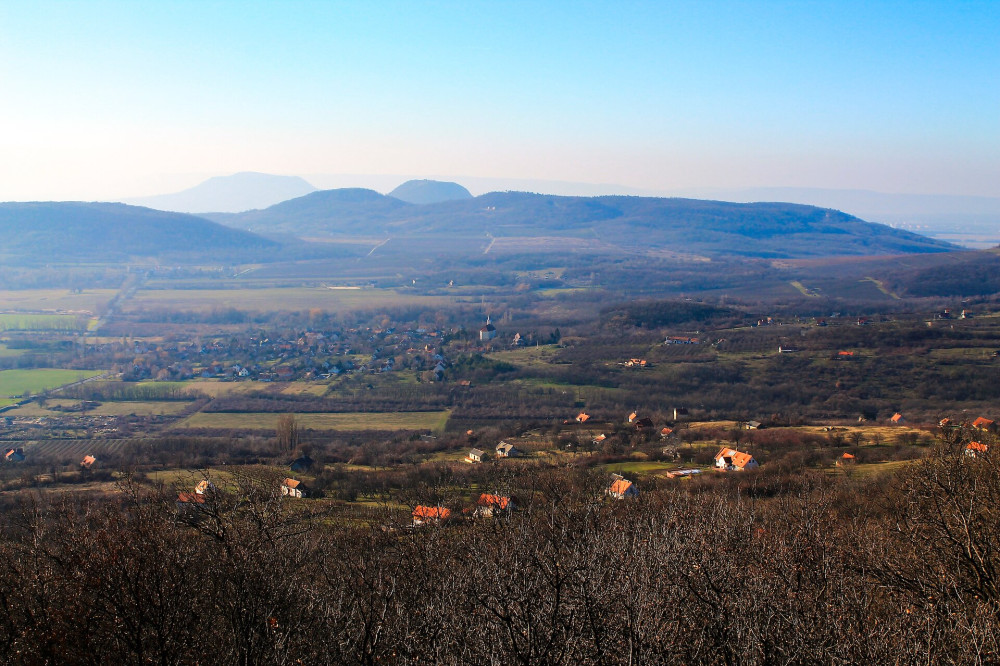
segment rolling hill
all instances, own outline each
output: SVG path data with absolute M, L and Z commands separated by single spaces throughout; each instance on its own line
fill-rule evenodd
M 191 256 L 232 256 L 234 260 L 243 252 L 257 253 L 280 247 L 275 242 L 244 231 L 236 230 L 193 215 L 167 212 L 117 203 L 53 202 L 26 202 L 22 203 L 0 203 L 0 235 L 4 240 L 0 247 L 0 261 L 7 263 L 50 263 L 122 261 L 140 257 Z
M 387 195 L 411 204 L 427 204 L 458 200 L 464 200 L 473 198 L 470 192 L 464 187 L 456 183 L 431 180 L 411 180 L 401 184 Z
M 568 197 L 517 192 L 493 192 L 473 198 L 417 205 L 369 190 L 349 189 L 317 192 L 264 209 L 233 215 L 209 215 L 216 221 L 262 233 L 336 237 L 355 236 L 448 241 L 452 245 L 463 238 L 471 244 L 482 244 L 485 238 L 520 239 L 520 248 L 530 247 L 532 239 L 545 239 L 550 250 L 553 242 L 591 243 L 591 247 L 614 248 L 631 252 L 652 250 L 704 255 L 730 255 L 779 258 L 942 252 L 957 249 L 953 245 L 879 224 L 870 223 L 836 210 L 786 203 L 735 203 L 689 199 L 620 196 Z

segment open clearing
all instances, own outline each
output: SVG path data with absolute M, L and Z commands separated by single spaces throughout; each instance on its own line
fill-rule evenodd
M 435 412 L 353 413 L 311 413 L 295 414 L 296 425 L 303 429 L 355 431 L 382 430 L 422 430 L 443 431 L 450 415 L 450 411 L 439 411 Z M 274 430 L 278 420 L 283 415 L 278 413 L 219 413 L 209 412 L 195 414 L 179 422 L 174 428 L 192 428 Z
M 88 316 L 84 315 L 79 316 L 70 314 L 38 314 L 0 313 L 0 331 L 31 330 L 63 330 L 67 331 L 78 330 L 86 330 L 91 320 Z
M 0 397 L 15 397 L 20 396 L 29 391 L 35 393 L 85 379 L 102 374 L 101 371 L 83 370 L 48 369 L 15 369 L 0 371 Z
M 330 289 L 322 287 L 310 288 L 294 288 L 213 290 L 209 289 L 175 290 L 140 290 L 127 304 L 126 311 L 155 309 L 188 310 L 209 310 L 217 308 L 231 308 L 248 311 L 296 311 L 316 308 L 327 311 L 339 311 L 406 306 L 441 307 L 451 303 L 450 297 L 418 295 L 389 289 Z
M 112 299 L 117 291 L 113 289 L 87 289 L 76 293 L 67 289 L 28 289 L 24 290 L 0 290 L 0 311 L 8 311 L 12 310 L 32 312 L 75 312 L 93 314 Z

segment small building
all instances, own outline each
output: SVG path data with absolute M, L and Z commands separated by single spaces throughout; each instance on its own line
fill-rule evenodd
M 973 421 L 972 426 L 981 430 L 995 430 L 995 422 L 991 420 L 984 417 L 978 417 Z
M 660 437 L 664 439 L 671 438 L 674 434 L 674 430 L 669 427 L 663 427 L 660 432 Z
M 968 443 L 964 451 L 966 456 L 975 458 L 985 454 L 988 452 L 988 445 L 973 441 Z
M 574 419 L 579 423 L 584 423 L 588 420 L 590 419 L 590 415 L 587 414 L 583 412 L 582 412 Z
M 602 433 L 593 438 L 592 443 L 596 445 L 598 445 L 604 442 L 607 438 L 605 434 Z
M 281 495 L 296 498 L 301 498 L 306 497 L 308 490 L 305 485 L 300 480 L 289 478 L 285 478 L 281 485 Z
M 760 466 L 751 454 L 733 449 L 724 447 L 719 452 L 715 458 L 715 467 L 722 470 L 729 471 L 741 471 L 754 469 Z
M 204 496 L 193 492 L 179 492 L 175 501 L 176 515 L 180 517 L 192 518 L 198 515 L 206 501 Z
M 82 469 L 91 469 L 97 460 L 94 456 L 90 455 L 86 455 L 79 464 Z
M 647 417 L 643 417 L 645 418 L 637 419 L 634 423 L 635 430 L 642 431 L 648 430 L 654 427 L 653 420 Z
M 488 341 L 494 339 L 497 334 L 496 328 L 491 322 L 490 318 L 488 316 L 486 325 L 480 328 L 479 333 L 479 337 L 480 341 Z
M 513 445 L 502 441 L 496 446 L 496 454 L 498 458 L 508 458 L 519 457 L 523 455 L 522 452 Z
M 638 486 L 633 482 L 628 480 L 621 476 L 616 474 L 613 478 L 612 482 L 606 492 L 610 496 L 616 499 L 623 499 L 638 496 L 639 492 Z
M 940 420 L 938 425 L 942 428 L 953 427 L 953 423 L 951 419 L 946 417 Z
M 508 514 L 514 510 L 515 506 L 512 497 L 493 494 L 482 493 L 477 501 L 477 506 L 474 512 L 475 517 L 496 517 L 504 514 Z
M 751 430 L 762 429 L 763 427 L 761 422 L 752 420 L 744 423 L 742 428 L 746 430 Z
M 896 412 L 890 419 L 890 422 L 894 425 L 901 425 L 906 422 L 904 418 L 900 413 Z
M 26 459 L 22 448 L 10 448 L 5 451 L 4 458 L 6 462 L 15 463 L 22 462 Z
M 466 461 L 472 463 L 482 463 L 486 455 L 485 451 L 481 450 L 477 448 L 471 448 L 466 458 Z
M 207 479 L 203 479 L 196 484 L 194 492 L 199 495 L 203 495 L 209 492 L 214 492 L 216 489 L 215 485 Z
M 411 516 L 413 525 L 417 526 L 429 524 L 439 523 L 448 519 L 451 515 L 450 509 L 439 506 L 431 506 L 419 505 L 414 508 Z
M 307 455 L 303 455 L 290 463 L 290 470 L 297 473 L 308 472 L 315 463 L 315 460 Z
M 627 419 L 627 423 L 632 424 L 638 419 L 637 413 L 633 411 L 633 412 L 628 415 Z
M 847 466 L 856 463 L 856 457 L 852 454 L 846 452 L 836 461 L 835 465 L 839 467 Z

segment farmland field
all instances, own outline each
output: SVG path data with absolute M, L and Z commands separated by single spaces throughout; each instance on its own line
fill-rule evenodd
M 88 289 L 75 293 L 67 289 L 28 289 L 24 290 L 0 290 L 0 311 L 19 310 L 37 312 L 56 312 L 77 311 L 93 314 L 100 308 L 105 305 L 114 297 L 116 290 L 110 289 Z
M 57 387 L 101 374 L 102 371 L 53 369 L 0 370 L 0 397 L 14 397 L 23 395 L 27 391 L 34 393 Z
M 8 357 L 12 357 L 19 356 L 27 351 L 24 349 L 11 349 L 4 345 L 0 343 L 0 358 Z
M 27 330 L 86 330 L 91 320 L 86 316 L 80 316 L 69 314 L 38 314 L 0 313 L 0 331 Z
M 452 299 L 445 297 L 403 293 L 389 289 L 337 289 L 318 287 L 314 288 L 241 289 L 141 290 L 126 304 L 126 312 L 148 309 L 205 310 L 222 307 L 254 311 L 275 311 L 304 310 L 315 308 L 332 311 L 357 310 L 361 309 L 410 306 L 439 307 L 449 304 Z
M 431 412 L 355 413 L 308 413 L 295 415 L 296 423 L 303 429 L 356 431 L 375 430 L 424 430 L 443 431 L 450 415 L 449 411 Z M 258 430 L 274 430 L 280 415 L 276 413 L 213 413 L 197 413 L 176 424 L 176 428 L 250 429 Z

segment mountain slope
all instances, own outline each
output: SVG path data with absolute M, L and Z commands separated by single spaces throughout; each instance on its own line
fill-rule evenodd
M 237 212 L 263 208 L 279 202 L 305 195 L 317 189 L 300 177 L 275 175 L 251 172 L 244 172 L 228 176 L 213 177 L 195 187 L 176 193 L 138 198 L 126 199 L 125 203 L 169 211 L 193 213 L 214 212 Z
M 137 257 L 154 257 L 183 254 L 213 255 L 265 250 L 279 246 L 272 241 L 191 215 L 160 211 L 116 203 L 52 202 L 28 202 L 24 203 L 0 203 L 0 236 L 5 240 L 0 246 L 0 261 L 12 263 L 24 262 L 119 261 Z
M 473 198 L 470 192 L 464 187 L 456 183 L 431 180 L 411 180 L 402 184 L 389 193 L 389 196 L 413 204 L 427 204 L 458 200 L 464 200 Z
M 264 210 L 212 218 L 237 227 L 272 233 L 287 233 L 303 236 L 377 236 L 401 238 L 482 239 L 486 237 L 559 238 L 583 240 L 631 251 L 664 250 L 686 253 L 787 258 L 795 257 L 940 252 L 956 249 L 950 244 L 882 225 L 870 223 L 839 211 L 796 204 L 776 203 L 745 204 L 689 199 L 615 196 L 597 197 L 566 197 L 515 192 L 491 193 L 466 200 L 420 205 L 409 204 L 368 190 L 329 190 L 279 204 Z

